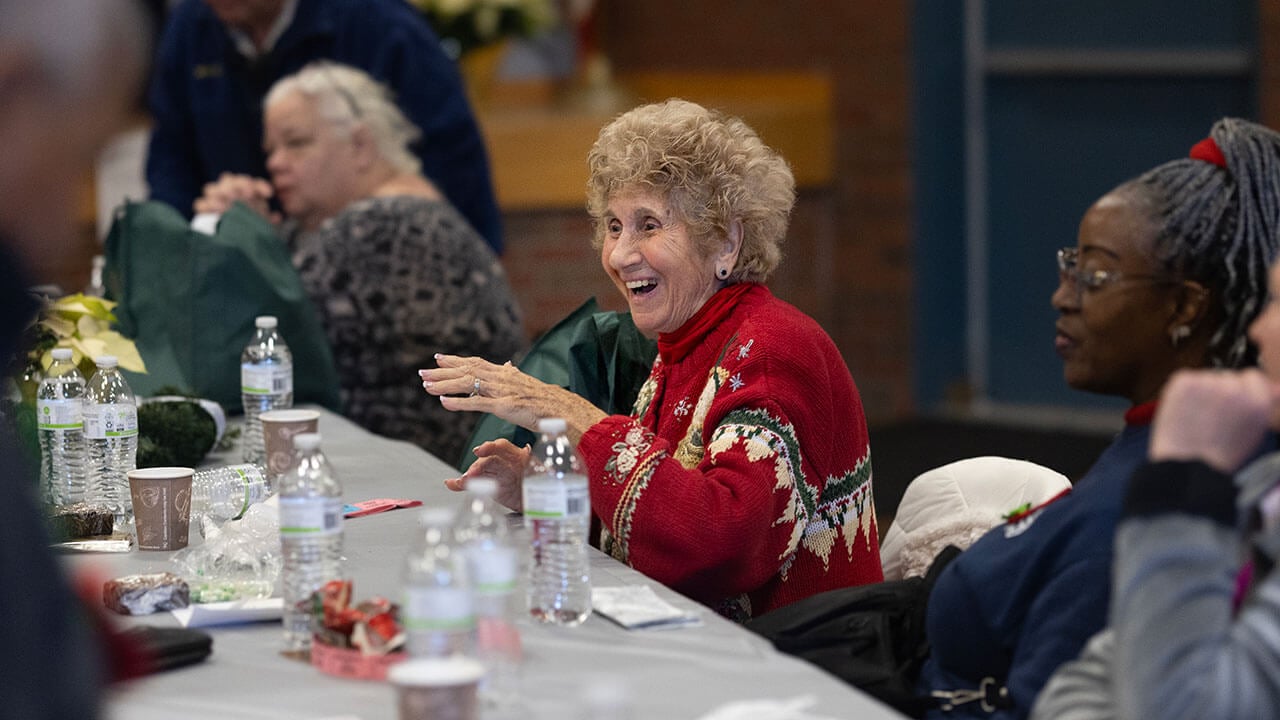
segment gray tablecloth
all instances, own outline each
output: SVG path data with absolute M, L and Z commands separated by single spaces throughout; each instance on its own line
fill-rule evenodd
M 516 717 L 577 719 L 586 686 L 603 673 L 624 682 L 633 695 L 637 719 L 697 718 L 729 702 L 754 699 L 787 699 L 810 695 L 816 702 L 809 712 L 815 716 L 869 720 L 902 716 L 818 669 L 774 651 L 767 642 L 608 557 L 593 551 L 592 578 L 596 586 L 648 584 L 676 606 L 699 612 L 703 626 L 669 630 L 628 631 L 595 614 L 577 629 L 545 627 L 528 620 L 520 622 L 525 654 L 520 681 L 521 708 Z M 388 719 L 396 717 L 393 689 L 387 684 L 335 678 L 279 654 L 281 634 L 278 622 L 213 628 L 213 655 L 201 664 L 137 680 L 122 686 L 110 695 L 106 717 L 121 720 L 229 718 L 333 718 Z M 384 497 L 422 499 L 426 504 L 457 504 L 461 498 L 443 487 L 441 480 L 455 474 L 449 466 L 413 445 L 374 436 L 337 415 L 322 411 L 323 449 L 340 475 L 347 503 Z M 345 556 L 357 599 L 377 595 L 400 597 L 400 566 L 416 522 L 417 510 L 397 510 L 345 521 Z M 68 561 L 107 576 L 170 570 L 169 553 L 136 551 L 119 555 L 68 555 Z M 123 621 L 157 625 L 177 625 L 169 613 Z M 238 455 L 209 458 L 212 463 L 238 463 Z

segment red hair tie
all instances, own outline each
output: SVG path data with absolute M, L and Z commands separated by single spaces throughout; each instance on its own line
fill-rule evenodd
M 1225 157 L 1214 140 L 1210 137 L 1202 140 L 1194 145 L 1190 150 L 1189 157 L 1195 159 L 1211 163 L 1224 168 L 1228 168 Z

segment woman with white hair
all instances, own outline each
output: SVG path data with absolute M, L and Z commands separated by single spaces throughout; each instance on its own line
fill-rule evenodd
M 420 134 L 397 107 L 386 89 L 360 70 L 322 61 L 278 81 L 264 99 L 264 147 L 271 181 L 230 174 L 207 186 L 196 212 L 221 212 L 237 200 L 274 219 L 268 203 L 274 196 L 285 216 L 280 230 L 327 333 L 339 372 L 344 413 L 367 429 L 391 437 L 410 440 L 451 462 L 459 456 L 475 420 L 448 413 L 436 403 L 426 402 L 403 379 L 437 351 L 474 353 L 499 362 L 509 360 L 523 343 L 521 315 L 501 265 L 481 237 L 420 171 L 419 161 L 408 149 Z

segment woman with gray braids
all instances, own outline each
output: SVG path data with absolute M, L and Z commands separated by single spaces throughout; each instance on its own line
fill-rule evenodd
M 1280 307 L 1274 301 L 1280 291 L 1280 262 L 1270 269 L 1270 297 L 1248 329 L 1248 339 L 1258 344 L 1262 368 L 1227 371 L 1180 371 L 1163 389 L 1144 462 L 1132 476 L 1123 499 L 1115 541 L 1114 592 L 1110 602 L 1109 628 L 1089 641 L 1080 657 L 1057 670 L 1038 700 L 1032 716 L 1045 720 L 1103 720 L 1114 718 L 1261 720 L 1280 718 L 1280 573 L 1274 571 L 1280 552 L 1280 453 L 1272 453 L 1241 469 L 1280 427 Z M 1252 203 L 1257 212 L 1240 212 L 1236 236 L 1273 235 L 1277 198 L 1274 135 L 1236 122 L 1229 130 L 1249 143 L 1215 139 L 1227 158 L 1242 209 Z M 1242 336 L 1234 346 L 1224 340 L 1220 345 L 1248 355 L 1252 349 Z M 1233 149 L 1248 157 L 1248 169 L 1231 163 Z M 1247 240 L 1231 247 L 1232 252 L 1254 252 Z M 1218 199 L 1197 195 L 1205 204 Z
M 1253 363 L 1257 353 L 1245 334 L 1265 303 L 1267 268 L 1280 242 L 1280 134 L 1242 120 L 1224 119 L 1185 158 L 1166 163 L 1110 191 L 1089 208 L 1080 225 L 1077 246 L 1058 250 L 1059 284 L 1050 301 L 1059 313 L 1054 346 L 1064 362 L 1064 379 L 1075 389 L 1122 397 L 1131 403 L 1123 430 L 1071 492 L 1041 506 L 1010 513 L 1008 522 L 985 535 L 944 570 L 929 597 L 926 629 L 931 648 L 917 688 L 937 702 L 927 717 L 1026 718 L 1046 681 L 1059 666 L 1077 656 L 1087 640 L 1104 627 L 1111 593 L 1112 540 L 1131 474 L 1147 457 L 1151 421 L 1161 389 L 1177 370 L 1202 368 L 1237 368 Z

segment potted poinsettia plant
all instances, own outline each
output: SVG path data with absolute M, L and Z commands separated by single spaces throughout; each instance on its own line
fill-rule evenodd
M 146 367 L 133 341 L 111 328 L 117 319 L 113 313 L 116 303 L 107 299 L 81 294 L 75 294 L 52 300 L 46 300 L 38 318 L 35 329 L 35 341 L 28 353 L 28 360 L 38 364 L 41 371 L 46 370 L 52 364 L 52 349 L 64 346 L 72 350 L 73 359 L 87 379 L 94 371 L 93 358 L 102 355 L 115 355 L 121 368 L 134 372 L 145 373 Z
M 35 427 L 35 395 L 44 371 L 52 364 L 52 349 L 66 346 L 72 350 L 73 360 L 87 379 L 95 370 L 93 358 L 102 355 L 116 355 L 121 368 L 140 373 L 146 373 L 146 367 L 133 341 L 111 328 L 117 317 L 112 313 L 117 303 L 98 297 L 75 294 L 55 299 L 44 298 L 40 310 L 24 336 L 26 354 L 16 359 L 9 373 L 4 412 L 25 444 L 35 449 L 38 458 Z

